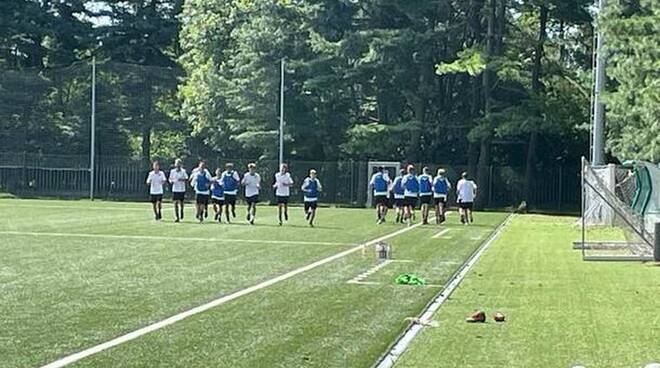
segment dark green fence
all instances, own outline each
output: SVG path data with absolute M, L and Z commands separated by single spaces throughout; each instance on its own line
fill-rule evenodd
M 558 211 L 569 211 L 578 209 L 580 194 L 579 167 L 557 166 L 544 169 L 535 173 L 529 186 L 529 193 L 525 195 L 526 181 L 524 168 L 504 166 L 490 166 L 485 168 L 475 168 L 481 175 L 473 175 L 479 187 L 478 203 L 481 208 L 500 208 L 517 206 L 525 199 L 531 209 Z M 90 193 L 89 157 L 72 155 L 44 155 L 24 153 L 0 153 L 0 191 L 21 197 L 88 198 Z M 321 200 L 325 203 L 348 206 L 363 206 L 367 203 L 368 162 L 347 160 L 334 162 L 296 161 L 289 162 L 290 170 L 295 181 L 300 184 L 311 168 L 316 169 L 324 188 Z M 148 188 L 145 183 L 146 176 L 150 168 L 147 161 L 124 157 L 103 156 L 97 157 L 94 185 L 94 198 L 109 200 L 144 200 L 148 198 Z M 271 185 L 279 164 L 275 161 L 226 158 L 207 158 L 207 166 L 212 170 L 218 167 L 224 167 L 225 162 L 233 162 L 240 173 L 249 162 L 256 162 L 262 179 L 262 197 L 264 201 L 272 201 L 274 196 Z M 441 166 L 447 169 L 449 179 L 454 186 L 461 172 L 469 170 L 466 166 L 454 165 L 425 164 L 434 170 Z M 302 195 L 297 184 L 292 191 L 292 200 L 302 201 Z M 162 161 L 163 170 L 168 174 L 173 158 Z M 185 160 L 185 166 L 189 171 L 197 165 L 197 160 Z

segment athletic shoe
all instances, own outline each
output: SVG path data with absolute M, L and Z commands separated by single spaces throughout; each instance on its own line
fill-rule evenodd
M 311 212 L 307 212 L 306 215 L 306 220 L 309 220 L 311 215 Z
M 282 221 L 279 221 L 279 226 L 283 226 L 283 225 Z
M 253 218 L 249 221 L 250 225 L 254 225 L 255 221 L 255 219 Z
M 466 318 L 466 322 L 471 323 L 484 323 L 486 320 L 486 314 L 482 311 L 477 311 Z
M 246 221 L 250 221 L 250 215 L 249 212 L 246 216 Z
M 232 217 L 234 217 L 235 219 L 236 215 L 235 210 L 233 207 L 231 211 L 232 211 Z
M 473 217 L 474 216 L 470 215 L 469 220 L 470 223 L 473 223 L 474 222 Z
M 288 218 L 288 213 L 286 212 L 284 212 L 284 217 L 285 221 L 286 221 L 290 220 Z
M 178 223 L 180 222 L 180 219 L 176 218 L 178 219 L 174 219 L 176 220 L 173 222 Z
M 208 216 L 208 212 L 206 209 L 204 212 L 204 218 L 207 218 Z
M 497 322 L 505 322 L 506 317 L 505 316 L 505 315 L 500 312 L 495 312 L 493 315 L 493 319 Z

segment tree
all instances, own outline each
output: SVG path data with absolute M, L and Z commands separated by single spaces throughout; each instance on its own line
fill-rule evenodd
M 608 149 L 621 160 L 628 159 L 649 160 L 653 162 L 660 160 L 660 123 L 658 118 L 660 114 L 660 58 L 658 54 L 660 47 L 660 7 L 656 1 L 650 0 L 629 1 L 611 1 L 601 21 L 607 47 L 608 65 L 607 74 L 612 80 L 612 87 L 606 96 L 608 129 L 607 137 Z

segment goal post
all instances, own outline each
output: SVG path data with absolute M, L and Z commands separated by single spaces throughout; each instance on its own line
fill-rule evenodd
M 369 161 L 367 167 L 367 185 L 366 189 L 367 193 L 367 198 L 366 207 L 373 207 L 373 191 L 369 187 L 369 181 L 371 180 L 371 176 L 377 171 L 378 167 L 383 167 L 393 181 L 397 175 L 401 167 L 401 162 L 385 161 Z
M 652 187 L 653 180 L 640 180 L 645 174 L 640 172 L 650 170 L 646 164 L 636 163 L 632 165 L 592 165 L 583 157 L 582 164 L 582 240 L 574 244 L 575 249 L 580 249 L 584 260 L 614 261 L 619 260 L 627 261 L 636 260 L 642 261 L 653 260 L 657 253 L 660 257 L 660 251 L 655 249 L 657 245 L 655 227 L 651 228 L 649 222 L 653 216 L 647 217 L 649 207 L 648 203 L 641 206 L 646 211 L 638 212 L 640 197 L 651 199 L 660 194 L 657 188 Z M 658 180 L 660 180 L 660 170 L 658 170 Z

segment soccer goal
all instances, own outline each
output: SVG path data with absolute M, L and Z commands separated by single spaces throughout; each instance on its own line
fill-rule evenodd
M 598 261 L 660 261 L 660 227 L 656 224 L 660 219 L 660 205 L 660 170 L 657 166 L 647 163 L 628 163 L 624 165 L 614 165 L 594 166 L 583 158 L 582 163 L 582 215 L 581 220 L 582 240 L 574 243 L 574 248 L 582 250 L 583 260 Z
M 366 206 L 370 208 L 373 204 L 373 192 L 370 190 L 368 185 L 372 175 L 377 171 L 378 167 L 383 167 L 393 181 L 397 175 L 402 165 L 398 162 L 384 161 L 368 161 L 367 180 L 367 201 Z

